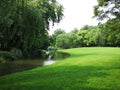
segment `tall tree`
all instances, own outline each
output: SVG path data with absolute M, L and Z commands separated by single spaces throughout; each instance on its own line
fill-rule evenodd
M 5 50 L 10 50 L 15 47 L 21 49 L 25 56 L 26 55 L 32 54 L 30 53 L 37 50 L 45 49 L 48 45 L 48 37 L 49 23 L 52 22 L 54 26 L 54 23 L 59 23 L 62 18 L 63 15 L 62 10 L 63 12 L 63 7 L 55 0 L 4 0 L 0 1 L 0 39 L 0 49 Z

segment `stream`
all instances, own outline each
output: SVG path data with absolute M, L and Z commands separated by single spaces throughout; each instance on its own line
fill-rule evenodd
M 50 54 L 47 59 L 26 59 L 20 60 L 8 61 L 5 63 L 0 63 L 0 76 L 1 76 L 13 73 L 23 71 L 32 69 L 37 67 L 49 65 L 53 64 L 58 61 L 61 60 L 62 60 L 70 55 L 66 53 L 63 53 L 57 52 L 54 56 L 53 58 Z

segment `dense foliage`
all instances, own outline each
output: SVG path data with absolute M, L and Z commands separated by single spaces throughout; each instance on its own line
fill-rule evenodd
M 58 34 L 56 39 L 56 43 L 54 45 L 55 47 L 62 48 L 70 48 L 83 47 L 87 47 L 102 46 L 119 47 L 120 45 L 120 34 L 119 30 L 120 26 L 115 22 L 117 22 L 116 19 L 111 19 L 113 20 L 109 20 L 107 23 L 98 25 L 99 26 L 92 26 L 86 25 L 81 28 L 80 30 L 76 29 L 72 31 L 69 33 Z M 53 37 L 54 35 L 56 33 L 53 33 Z M 87 29 L 86 27 L 87 26 Z
M 57 29 L 53 32 L 55 33 L 51 36 L 50 37 L 50 45 L 54 46 L 56 42 L 57 36 L 61 34 L 65 34 L 66 32 L 64 30 L 60 29 Z
M 0 50 L 7 51 L 9 51 L 13 49 L 14 48 L 19 51 L 23 53 L 24 56 L 27 56 L 36 55 L 41 52 L 42 49 L 46 49 L 49 45 L 48 33 L 49 27 L 49 23 L 52 22 L 54 26 L 54 23 L 59 23 L 62 18 L 63 15 L 62 10 L 63 12 L 63 7 L 55 0 L 0 0 Z
M 105 24 L 101 24 L 100 28 L 102 33 L 103 33 L 102 36 L 102 37 L 106 38 L 104 41 L 106 45 L 111 46 L 120 46 L 120 0 L 98 0 L 98 6 L 97 4 L 94 8 L 94 13 L 95 17 L 96 17 L 100 20 L 106 19 L 107 17 L 107 22 Z
M 74 29 L 72 32 L 65 34 L 57 35 L 56 41 L 57 42 L 53 45 L 59 48 L 68 48 L 79 47 L 102 46 L 119 47 L 120 45 L 120 0 L 98 0 L 98 6 L 97 4 L 94 8 L 94 17 L 97 17 L 99 21 L 104 20 L 107 22 L 103 23 L 99 23 L 98 26 L 91 26 L 87 25 L 83 26 L 80 30 L 79 28 L 78 31 L 74 33 L 73 34 Z M 55 34 L 56 33 L 53 33 L 53 37 Z

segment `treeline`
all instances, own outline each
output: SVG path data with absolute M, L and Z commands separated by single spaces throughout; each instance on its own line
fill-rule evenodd
M 49 45 L 49 37 L 48 33 L 49 27 L 49 23 L 52 22 L 54 26 L 54 23 L 59 23 L 62 18 L 63 15 L 62 10 L 63 12 L 63 7 L 55 0 L 0 0 L 0 51 L 3 51 L 5 56 L 5 50 L 7 55 L 9 51 L 11 53 L 12 51 L 12 56 L 20 56 L 20 55 L 24 57 L 41 56 L 42 54 L 42 50 L 46 49 Z M 3 55 L 2 52 L 0 52 L 0 57 L 1 56 Z M 9 55 L 11 55 L 10 53 Z
M 84 26 L 84 27 L 80 29 L 76 29 L 69 33 L 65 33 L 64 30 L 59 29 L 55 31 L 51 37 L 52 45 L 59 48 L 69 48 L 80 47 L 84 47 L 103 46 L 116 47 L 120 47 L 120 0 L 97 0 L 98 2 L 99 3 L 95 6 L 94 7 L 94 17 L 95 17 L 100 21 L 105 20 L 103 19 L 107 20 L 106 23 L 102 24 L 100 22 L 98 26 Z
M 86 25 L 82 28 L 79 30 L 80 29 L 75 29 L 69 33 L 65 33 L 65 31 L 60 29 L 57 29 L 53 34 L 51 37 L 52 40 L 53 38 L 51 45 L 52 45 L 58 48 L 65 48 L 63 49 L 69 48 L 84 47 L 93 47 L 97 46 L 106 47 L 119 47 L 120 45 L 120 31 L 119 33 L 120 29 L 119 22 L 116 21 L 116 19 L 112 19 L 114 20 L 111 20 L 104 24 L 101 24 L 97 26 L 90 26 Z

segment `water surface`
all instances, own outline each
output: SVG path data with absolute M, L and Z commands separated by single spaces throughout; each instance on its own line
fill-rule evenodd
M 43 66 L 49 65 L 53 64 L 59 60 L 61 60 L 69 56 L 69 54 L 63 53 L 54 53 L 54 56 L 50 56 L 50 54 L 47 59 L 26 59 L 22 60 L 8 61 L 5 63 L 0 63 L 0 76 L 6 75 L 11 73 L 23 71 L 38 67 Z

